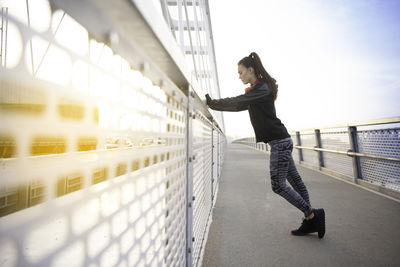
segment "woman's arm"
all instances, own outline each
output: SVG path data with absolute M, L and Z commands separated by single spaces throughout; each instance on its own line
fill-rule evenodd
M 221 111 L 234 111 L 232 112 L 245 110 L 247 109 L 247 105 L 239 105 L 239 103 L 238 99 L 241 95 L 236 97 L 232 97 L 219 99 L 211 99 L 208 94 L 206 96 L 207 100 L 207 104 L 211 109 Z
M 209 107 L 214 110 L 223 111 L 232 111 L 234 112 L 246 110 L 251 103 L 258 100 L 258 99 L 268 95 L 270 92 L 268 88 L 264 89 L 258 88 L 262 90 L 252 90 L 247 93 L 234 97 L 225 98 L 212 100 L 208 94 L 206 96 L 206 102 Z

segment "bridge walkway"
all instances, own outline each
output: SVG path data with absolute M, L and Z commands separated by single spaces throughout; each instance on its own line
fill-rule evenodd
M 237 144 L 230 144 L 228 146 L 219 187 L 218 197 L 213 213 L 213 220 L 210 229 L 202 263 L 203 267 L 222 266 L 337 266 L 400 266 L 400 202 L 313 170 L 298 166 L 299 171 L 309 190 L 312 205 L 317 208 L 323 207 L 326 212 L 326 223 L 327 231 L 324 239 L 319 239 L 316 234 L 303 237 L 292 236 L 289 231 L 296 228 L 301 224 L 302 214 L 279 196 L 273 193 L 270 186 L 268 154 Z

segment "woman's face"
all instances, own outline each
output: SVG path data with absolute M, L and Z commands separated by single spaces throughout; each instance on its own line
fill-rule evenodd
M 247 68 L 243 65 L 239 64 L 238 67 L 239 79 L 241 79 L 244 85 L 245 84 L 246 84 L 254 82 L 256 79 L 256 77 L 254 73 L 254 69 L 251 67 Z

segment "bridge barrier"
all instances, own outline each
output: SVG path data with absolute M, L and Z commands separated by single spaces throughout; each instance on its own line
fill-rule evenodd
M 296 162 L 307 167 L 312 168 L 380 192 L 392 197 L 400 199 L 400 118 L 390 118 L 386 119 L 351 124 L 334 126 L 314 129 L 306 129 L 292 132 L 291 136 L 295 145 L 293 153 L 293 157 Z M 256 149 L 269 152 L 268 146 L 264 143 L 255 143 L 255 137 L 236 139 L 234 142 L 250 146 Z
M 0 131 L 0 266 L 200 266 L 217 191 L 226 142 L 221 118 L 214 118 L 200 99 L 211 82 L 203 77 L 201 86 L 185 62 L 185 58 L 160 12 L 159 17 L 151 1 L 133 1 L 115 0 L 81 1 L 43 0 L 27 1 L 14 0 L 1 2 Z M 207 2 L 183 2 L 206 17 Z

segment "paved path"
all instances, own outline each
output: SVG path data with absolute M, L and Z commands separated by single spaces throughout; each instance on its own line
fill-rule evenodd
M 302 213 L 293 207 L 282 198 L 271 191 L 270 184 L 268 155 L 239 144 L 228 145 L 219 188 L 218 198 L 213 213 L 213 221 L 209 232 L 202 267 L 243 266 L 319 266 L 326 267 L 333 266 L 350 267 L 363 266 L 400 266 L 400 203 L 315 171 L 299 166 L 298 169 L 309 190 L 312 205 L 317 208 L 322 207 L 326 209 L 327 231 L 325 237 L 321 240 L 315 235 L 296 237 L 289 232 L 301 224 Z

